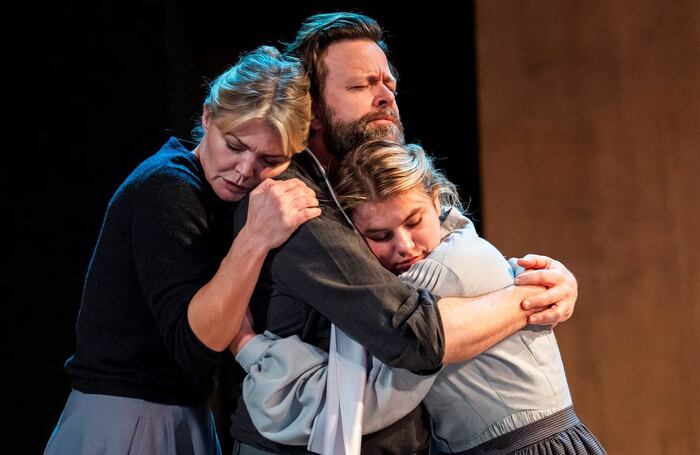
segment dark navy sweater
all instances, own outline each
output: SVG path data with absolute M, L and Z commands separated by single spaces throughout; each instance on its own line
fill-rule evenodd
M 194 294 L 212 278 L 232 241 L 232 205 L 220 200 L 207 183 L 198 159 L 176 139 L 172 138 L 159 151 L 139 165 L 116 191 L 109 204 L 87 274 L 77 324 L 77 352 L 65 363 L 74 388 L 83 392 L 138 398 L 159 403 L 189 405 L 201 403 L 210 393 L 213 386 L 212 373 L 221 355 L 202 344 L 193 333 L 187 318 L 187 308 Z

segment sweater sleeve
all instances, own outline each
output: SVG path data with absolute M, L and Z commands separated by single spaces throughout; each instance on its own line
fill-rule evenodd
M 144 180 L 131 194 L 131 205 L 130 236 L 134 262 L 143 293 L 149 305 L 168 353 L 185 370 L 194 376 L 210 373 L 221 355 L 207 347 L 194 335 L 188 321 L 187 310 L 190 302 L 195 293 L 210 280 L 218 266 L 211 234 L 212 217 L 207 208 L 205 196 L 197 181 L 185 172 L 171 169 L 166 172 L 157 173 Z

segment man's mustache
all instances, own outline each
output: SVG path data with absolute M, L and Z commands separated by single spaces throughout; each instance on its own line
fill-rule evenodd
M 397 125 L 400 125 L 400 120 L 398 112 L 390 109 L 365 115 L 361 120 L 364 125 L 372 121 L 379 120 L 387 120 Z

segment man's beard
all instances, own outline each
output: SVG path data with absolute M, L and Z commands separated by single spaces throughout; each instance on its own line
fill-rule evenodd
M 327 106 L 323 106 L 321 110 L 322 119 L 326 127 L 324 141 L 327 151 L 336 158 L 342 158 L 364 143 L 375 140 L 385 140 L 395 142 L 399 144 L 404 144 L 404 130 L 397 110 L 385 109 L 368 114 L 357 120 L 346 122 L 339 120 Z M 389 118 L 394 123 L 374 125 L 370 122 L 379 118 Z

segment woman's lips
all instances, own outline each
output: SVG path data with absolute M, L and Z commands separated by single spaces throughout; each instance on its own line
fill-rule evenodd
M 246 187 L 236 184 L 224 178 L 222 178 L 227 189 L 231 191 L 239 192 L 242 193 L 246 193 L 250 191 L 250 189 Z

